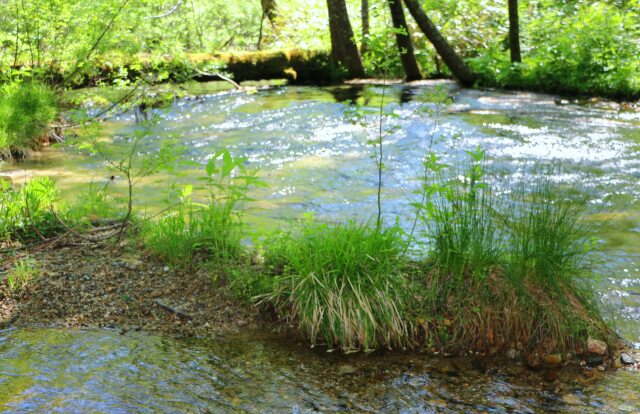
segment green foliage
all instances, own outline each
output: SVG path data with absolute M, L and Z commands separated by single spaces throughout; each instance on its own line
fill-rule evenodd
M 595 94 L 625 98 L 640 97 L 640 46 L 638 42 L 640 28 L 637 24 L 640 10 L 626 9 L 603 3 L 580 3 L 559 8 L 552 7 L 540 8 L 530 20 L 526 38 L 523 62 L 512 66 L 505 49 L 496 44 L 489 48 L 487 52 L 471 60 L 472 67 L 478 74 L 482 84 L 504 87 L 549 91 L 573 94 Z
M 38 149 L 48 132 L 49 125 L 56 117 L 58 113 L 57 102 L 53 91 L 48 87 L 40 83 L 28 81 L 14 82 L 4 85 L 0 85 L 0 157 L 8 158 L 14 155 L 20 155 L 29 149 Z
M 19 259 L 14 266 L 7 271 L 4 276 L 7 282 L 7 286 L 10 292 L 15 293 L 21 293 L 40 277 L 40 270 L 36 261 L 28 257 L 23 259 Z
M 32 239 L 53 234 L 61 229 L 53 209 L 53 204 L 57 200 L 58 192 L 54 182 L 48 177 L 35 178 L 17 190 L 12 188 L 8 181 L 0 180 L 0 239 Z
M 495 213 L 497 201 L 490 188 L 484 181 L 485 172 L 483 165 L 484 152 L 480 148 L 468 153 L 472 161 L 467 168 L 455 177 L 447 177 L 446 165 L 441 163 L 433 152 L 424 161 L 425 170 L 433 174 L 433 179 L 424 181 L 422 190 L 426 195 L 424 204 L 415 204 L 419 217 L 423 222 L 431 244 L 430 257 L 438 271 L 455 275 L 459 277 L 471 272 L 480 277 L 484 277 L 490 267 L 496 265 L 500 256 L 500 244 L 502 240 L 502 230 L 495 219 Z
M 588 197 L 573 189 L 552 183 L 549 173 L 535 178 L 533 187 L 524 185 L 513 195 L 495 193 L 485 181 L 484 152 L 479 149 L 468 153 L 470 162 L 462 174 L 442 163 L 435 154 L 429 154 L 424 161 L 425 173 L 422 186 L 418 192 L 422 201 L 414 204 L 424 231 L 423 236 L 427 241 L 427 270 L 424 280 L 424 312 L 431 321 L 425 325 L 425 334 L 433 346 L 482 347 L 508 342 L 532 346 L 544 340 L 554 341 L 559 350 L 568 350 L 590 335 L 606 337 L 591 288 L 584 283 L 584 276 L 589 276 L 589 252 L 593 246 L 591 236 L 594 231 L 593 223 L 586 219 L 585 210 Z M 440 319 L 444 316 L 449 322 L 444 325 Z
M 189 263 L 197 252 L 207 251 L 212 259 L 225 261 L 239 257 L 242 251 L 241 246 L 242 208 L 246 202 L 252 200 L 248 196 L 248 192 L 251 187 L 266 185 L 257 177 L 256 172 L 245 167 L 246 158 L 232 156 L 228 150 L 221 150 L 210 159 L 205 168 L 206 175 L 201 178 L 206 191 L 206 198 L 201 202 L 193 201 L 193 188 L 190 184 L 181 190 L 179 206 L 156 221 L 150 221 L 143 227 L 142 236 L 147 246 L 156 254 L 174 263 Z
M 588 198 L 583 195 L 574 195 L 567 189 L 546 179 L 535 183 L 532 190 L 520 189 L 514 198 L 515 207 L 508 224 L 510 231 L 509 245 L 510 247 L 508 268 L 510 273 L 520 275 L 556 288 L 574 286 L 572 282 L 586 271 L 586 255 L 591 248 L 591 238 L 596 224 L 586 219 L 585 208 Z
M 103 220 L 113 219 L 119 216 L 116 206 L 109 195 L 108 188 L 108 183 L 104 185 L 100 186 L 93 182 L 88 187 L 86 191 L 80 193 L 69 207 L 66 215 L 68 219 L 75 223 L 98 224 Z
M 265 243 L 265 263 L 277 274 L 273 278 L 271 292 L 263 296 L 263 300 L 273 303 L 280 312 L 295 322 L 307 333 L 313 344 L 319 343 L 339 347 L 344 350 L 372 349 L 382 346 L 402 348 L 408 346 L 411 340 L 409 322 L 405 314 L 411 306 L 412 298 L 409 283 L 402 273 L 404 263 L 400 257 L 404 244 L 401 230 L 395 226 L 380 231 L 370 225 L 351 222 L 331 226 L 315 222 L 310 216 L 295 232 L 279 234 Z

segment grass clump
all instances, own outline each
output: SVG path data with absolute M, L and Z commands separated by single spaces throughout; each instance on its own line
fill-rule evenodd
M 23 81 L 25 82 L 13 82 L 0 87 L 0 158 L 22 157 L 29 150 L 39 149 L 48 133 L 49 124 L 58 116 L 58 106 L 54 92 L 46 85 L 36 82 Z
M 425 166 L 430 178 L 424 180 L 422 203 L 416 203 L 428 243 L 426 270 L 424 274 L 423 331 L 427 345 L 452 351 L 502 349 L 508 347 L 528 350 L 545 344 L 546 352 L 575 350 L 591 336 L 609 340 L 610 331 L 602 322 L 592 289 L 584 281 L 590 276 L 588 251 L 594 246 L 590 237 L 594 230 L 593 223 L 584 218 L 587 198 L 553 182 L 546 176 L 535 179 L 531 189 L 523 185 L 512 195 L 497 195 L 484 180 L 483 151 L 470 152 L 471 162 L 463 175 L 447 174 L 448 168 L 433 157 L 427 159 Z
M 411 305 L 412 298 L 409 283 L 403 274 L 404 262 L 401 256 L 404 246 L 401 230 L 395 226 L 380 231 L 368 224 L 359 224 L 353 221 L 333 226 L 319 223 L 309 218 L 293 233 L 283 233 L 268 241 L 265 252 L 266 263 L 276 275 L 272 280 L 271 292 L 263 296 L 263 300 L 273 303 L 277 310 L 307 333 L 312 343 L 338 347 L 344 350 L 371 349 L 381 346 L 403 348 L 411 345 L 411 324 L 405 316 Z
M 14 294 L 22 292 L 40 277 L 40 270 L 35 260 L 28 258 L 18 260 L 14 266 L 5 273 L 5 278 L 9 291 Z
M 49 236 L 60 230 L 60 224 L 57 219 L 53 206 L 58 196 L 58 190 L 54 181 L 47 177 L 35 178 L 19 188 L 14 189 L 8 181 L 0 180 L 0 241 L 15 239 L 22 241 L 35 240 Z

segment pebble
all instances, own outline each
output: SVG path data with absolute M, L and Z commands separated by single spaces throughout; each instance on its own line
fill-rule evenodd
M 338 373 L 341 375 L 349 375 L 353 374 L 357 372 L 356 368 L 352 365 L 348 364 L 341 364 L 338 369 Z
M 546 367 L 551 368 L 556 368 L 560 366 L 562 362 L 562 356 L 559 354 L 549 354 L 544 356 L 544 362 Z

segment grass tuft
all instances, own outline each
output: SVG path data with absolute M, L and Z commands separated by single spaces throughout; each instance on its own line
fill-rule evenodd
M 399 227 L 377 230 L 368 224 L 359 224 L 353 221 L 333 226 L 316 222 L 310 218 L 301 225 L 294 234 L 284 233 L 268 241 L 265 253 L 266 263 L 277 275 L 273 280 L 272 292 L 262 298 L 275 305 L 277 310 L 307 333 L 312 343 L 338 347 L 347 351 L 360 349 L 370 350 L 381 346 L 403 348 L 411 344 L 411 325 L 406 317 L 412 299 L 409 282 L 403 275 L 403 262 L 401 255 L 404 245 Z

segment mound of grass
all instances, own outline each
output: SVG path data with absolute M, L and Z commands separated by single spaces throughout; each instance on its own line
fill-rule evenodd
M 347 351 L 359 349 L 369 350 L 382 346 L 392 348 L 406 348 L 412 343 L 411 324 L 406 316 L 413 300 L 410 283 L 403 273 L 404 262 L 401 256 L 404 246 L 400 231 L 396 226 L 382 231 L 367 224 L 359 224 L 353 221 L 333 226 L 319 223 L 309 219 L 293 233 L 284 233 L 268 241 L 265 252 L 266 264 L 277 274 L 272 280 L 271 290 L 262 299 L 274 304 L 279 313 L 298 325 L 309 337 L 313 344 L 324 344 L 330 347 L 335 346 Z
M 26 82 L 14 82 L 0 87 L 0 158 L 9 158 L 13 156 L 22 156 L 29 150 L 39 149 L 45 139 L 51 122 L 57 117 L 58 111 L 57 101 L 54 92 L 44 84 L 24 81 Z
M 484 180 L 483 153 L 479 150 L 471 153 L 472 161 L 463 174 L 447 173 L 447 167 L 430 159 L 427 169 L 433 174 L 431 180 L 425 180 L 423 205 L 418 206 L 429 245 L 424 274 L 424 298 L 421 325 L 427 346 L 454 352 L 473 350 L 483 351 L 516 348 L 527 351 L 544 345 L 545 352 L 578 350 L 591 336 L 607 340 L 612 332 L 602 321 L 593 292 L 587 282 L 594 279 L 590 270 L 589 252 L 593 245 L 594 223 L 586 219 L 586 205 L 588 197 L 573 189 L 555 184 L 546 176 L 536 179 L 528 187 L 523 184 L 512 196 L 495 194 Z

